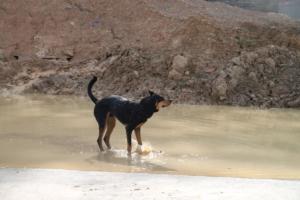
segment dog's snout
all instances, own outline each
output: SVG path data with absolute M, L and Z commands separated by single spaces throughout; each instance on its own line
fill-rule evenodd
M 170 105 L 172 102 L 172 100 L 166 100 L 167 105 Z

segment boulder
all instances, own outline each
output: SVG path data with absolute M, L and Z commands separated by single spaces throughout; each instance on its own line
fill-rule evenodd
M 267 66 L 273 69 L 276 67 L 276 63 L 272 58 L 269 58 L 265 59 L 265 62 Z
M 220 100 L 222 100 L 226 99 L 227 95 L 228 86 L 225 79 L 221 77 L 219 77 L 214 81 L 212 89 L 212 95 L 216 97 Z
M 174 70 L 175 70 L 180 73 L 184 73 L 188 64 L 188 60 L 185 56 L 179 55 L 178 55 L 174 57 L 173 60 L 171 68 Z
M 300 107 L 300 97 L 298 97 L 298 98 L 294 100 L 287 103 L 287 106 L 290 107 Z
M 0 49 L 0 61 L 4 61 L 5 58 L 4 53 L 2 49 Z
M 175 80 L 179 80 L 184 76 L 176 70 L 174 69 L 173 69 L 169 72 L 168 77 L 169 78 Z
M 240 66 L 241 64 L 241 62 L 240 57 L 236 57 L 232 58 L 231 62 L 236 65 Z
M 255 72 L 250 72 L 248 76 L 249 76 L 250 80 L 255 81 L 253 82 L 258 82 L 258 80 Z

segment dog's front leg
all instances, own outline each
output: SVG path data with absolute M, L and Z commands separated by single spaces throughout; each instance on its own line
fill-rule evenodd
M 128 154 L 131 154 L 132 146 L 132 140 L 131 140 L 133 128 L 131 126 L 127 126 L 126 129 L 127 143 L 127 148 Z

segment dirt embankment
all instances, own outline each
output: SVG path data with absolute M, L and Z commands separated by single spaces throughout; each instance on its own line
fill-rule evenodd
M 2 94 L 25 93 L 70 94 L 85 95 L 87 82 L 93 74 L 99 77 L 95 90 L 99 97 L 114 94 L 135 98 L 141 97 L 148 88 L 182 103 L 273 106 L 278 107 L 300 107 L 300 25 L 285 16 L 278 14 L 243 10 L 220 3 L 213 3 L 200 0 L 146 0 L 130 0 L 114 1 L 106 0 L 72 1 L 68 0 L 13 2 L 7 1 L 0 1 L 0 29 L 4 30 L 0 36 L 0 89 Z

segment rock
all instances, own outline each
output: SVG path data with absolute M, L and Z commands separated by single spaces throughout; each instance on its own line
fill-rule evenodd
M 268 84 L 269 87 L 274 87 L 275 85 L 275 83 L 274 82 L 270 80 Z
M 272 69 L 276 67 L 276 62 L 271 58 L 267 58 L 266 60 L 265 58 L 265 63 L 266 63 L 268 67 L 272 68 Z
M 216 71 L 216 67 L 214 66 L 207 66 L 203 68 L 204 72 L 208 73 L 212 73 L 212 72 Z
M 245 57 L 245 61 L 249 64 L 251 65 L 254 64 L 255 60 L 258 58 L 258 54 L 254 52 L 249 52 L 247 53 L 246 53 Z
M 279 86 L 274 87 L 274 89 L 272 90 L 274 94 L 280 95 L 283 94 L 290 94 L 292 92 L 289 87 L 288 85 L 282 84 L 277 85 Z
M 268 57 L 269 52 L 268 49 L 269 48 L 264 47 L 262 48 L 261 48 L 257 50 L 257 54 L 261 57 Z
M 182 78 L 184 73 L 185 75 L 189 75 L 189 71 L 185 71 L 188 64 L 188 59 L 185 57 L 181 55 L 178 55 L 173 58 L 171 69 L 168 75 L 168 78 L 175 80 L 178 80 Z M 185 73 L 187 72 L 187 74 Z
M 287 105 L 287 106 L 292 107 L 300 107 L 300 98 L 299 96 L 296 100 L 288 102 Z
M 139 72 L 135 70 L 134 69 L 133 74 L 136 75 L 134 76 L 138 78 L 139 76 Z
M 249 77 L 252 81 L 257 82 L 257 80 L 258 82 L 257 77 L 255 72 L 250 72 L 248 76 L 249 76 Z
M 110 57 L 99 64 L 98 65 L 97 67 L 99 71 L 103 72 L 111 65 L 121 57 L 117 55 L 115 56 L 110 56 Z
M 95 68 L 97 65 L 98 61 L 96 59 L 92 59 L 94 60 L 90 60 L 87 64 L 87 67 L 90 68 Z
M 237 86 L 239 81 L 235 78 L 232 78 L 229 82 L 230 86 L 232 89 L 236 87 Z
M 63 49 L 63 52 L 62 52 L 65 56 L 70 57 L 74 57 L 74 49 L 72 48 L 67 48 Z
M 184 73 L 186 68 L 188 64 L 188 59 L 185 57 L 181 55 L 178 55 L 174 57 L 173 60 L 171 68 L 175 70 L 180 73 Z
M 226 78 L 224 77 L 229 76 L 230 78 L 229 83 L 231 88 L 235 88 L 236 87 L 238 83 L 240 78 L 243 77 L 243 74 L 245 70 L 242 67 L 235 65 L 229 67 L 228 68 L 226 71 L 228 73 L 224 74 L 222 73 L 223 78 Z
M 189 80 L 185 83 L 189 86 L 193 86 L 195 84 L 195 80 L 191 79 Z
M 182 40 L 179 36 L 178 38 L 175 38 L 173 39 L 171 44 L 172 48 L 175 48 L 173 49 L 178 48 L 182 45 Z
M 116 60 L 120 58 L 120 56 L 118 55 L 114 55 L 116 56 L 111 56 L 108 60 L 109 65 L 113 64 Z
M 234 57 L 231 61 L 233 64 L 238 65 L 239 65 L 240 67 L 241 63 L 240 57 Z
M 5 59 L 4 53 L 2 49 L 0 49 L 0 61 L 4 61 Z
M 219 78 L 225 79 L 225 78 L 227 75 L 227 73 L 223 70 L 222 69 L 219 73 L 218 79 Z
M 45 48 L 40 48 L 35 54 L 37 57 L 41 59 L 46 58 L 49 52 L 49 50 Z
M 264 73 L 264 65 L 263 64 L 259 64 L 258 63 L 257 68 L 260 73 Z
M 229 75 L 234 78 L 239 79 L 245 71 L 242 67 L 235 65 L 232 66 L 227 69 L 229 70 L 227 70 Z
M 272 58 L 269 58 L 265 59 L 266 66 L 265 71 L 268 73 L 276 73 L 276 63 Z
M 169 72 L 168 77 L 169 78 L 175 80 L 177 80 L 181 79 L 183 75 L 180 73 L 176 71 L 178 70 L 173 69 Z
M 212 89 L 212 95 L 220 99 L 221 100 L 222 100 L 226 99 L 227 95 L 228 86 L 224 78 L 220 77 L 219 77 L 214 81 Z

